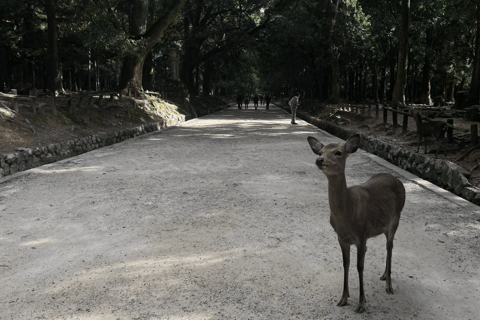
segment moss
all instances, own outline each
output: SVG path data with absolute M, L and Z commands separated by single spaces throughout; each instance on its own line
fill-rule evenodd
M 67 125 L 71 125 L 76 124 L 74 120 L 68 116 L 68 111 L 61 109 L 57 112 L 57 118 L 60 124 Z
M 102 113 L 97 110 L 92 108 L 84 111 L 84 115 L 88 116 L 91 120 L 92 119 L 99 121 L 102 121 L 103 117 Z

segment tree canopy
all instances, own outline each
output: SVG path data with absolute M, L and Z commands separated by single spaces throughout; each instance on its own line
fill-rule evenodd
M 268 92 L 288 96 L 296 89 L 307 97 L 333 102 L 373 100 L 431 103 L 432 97 L 439 96 L 453 102 L 456 92 L 467 91 L 469 104 L 478 104 L 480 97 L 480 4 L 474 1 L 462 0 L 424 0 L 412 2 L 406 0 L 393 2 L 374 0 L 144 0 L 71 0 L 67 1 L 45 0 L 27 0 L 23 1 L 1 0 L 0 9 L 0 91 L 42 89 L 47 92 L 54 90 L 121 90 L 127 88 L 157 90 L 179 80 L 191 95 L 233 94 L 237 92 Z M 178 54 L 179 69 L 178 79 L 172 79 L 172 51 Z M 395 89 L 400 80 L 405 82 Z

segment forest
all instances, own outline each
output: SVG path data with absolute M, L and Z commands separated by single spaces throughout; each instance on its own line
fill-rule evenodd
M 461 108 L 479 103 L 480 69 L 480 3 L 472 0 L 405 0 L 391 1 L 369 0 L 104 0 L 2 0 L 0 14 L 0 92 L 16 89 L 19 94 L 28 94 L 32 89 L 48 95 L 85 90 L 98 92 L 132 90 L 162 91 L 165 87 L 181 85 L 190 96 L 220 96 L 238 93 L 271 92 L 278 96 L 288 96 L 298 90 L 307 98 L 333 103 L 370 101 L 397 104 L 419 103 L 431 105 L 436 97 L 453 103 L 456 97 L 462 97 Z

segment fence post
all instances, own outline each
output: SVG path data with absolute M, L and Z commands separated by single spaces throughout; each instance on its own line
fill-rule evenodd
M 70 116 L 74 115 L 73 114 L 72 100 L 72 96 L 73 95 L 69 94 L 67 96 L 67 109 Z
M 36 96 L 34 95 L 30 95 L 29 98 L 30 100 L 30 104 L 32 108 L 34 114 L 38 113 L 36 111 Z
M 12 104 L 12 109 L 16 111 L 17 112 L 18 112 L 17 97 L 17 90 L 15 89 L 11 89 L 11 93 L 14 97 L 11 98 Z
M 478 142 L 478 128 L 477 124 L 472 124 L 471 127 L 471 135 L 472 145 L 476 145 Z
M 55 91 L 53 93 L 52 91 L 51 102 L 53 115 L 57 116 L 56 100 L 56 96 Z
M 404 114 L 403 117 L 403 122 L 402 133 L 406 133 L 407 131 L 408 126 L 409 116 L 408 114 Z
M 397 106 L 394 106 L 393 109 L 392 113 L 393 127 L 394 131 L 395 131 L 398 125 L 397 120 Z
M 450 125 L 452 125 L 447 128 L 447 142 L 449 143 L 453 143 L 453 128 L 454 120 L 452 119 L 447 119 L 447 123 Z

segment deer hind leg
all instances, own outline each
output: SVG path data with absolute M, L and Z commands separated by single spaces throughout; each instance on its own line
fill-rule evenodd
M 337 306 L 344 306 L 348 304 L 349 293 L 348 282 L 348 278 L 350 259 L 350 245 L 345 244 L 341 242 L 340 243 L 340 247 L 341 245 L 342 252 L 344 271 L 344 284 L 342 296 L 341 300 L 337 303 Z
M 394 294 L 393 290 L 391 278 L 391 268 L 392 258 L 393 242 L 395 233 L 398 226 L 398 221 L 396 224 L 389 229 L 385 235 L 386 235 L 387 241 L 387 256 L 386 267 L 385 271 L 383 275 L 380 279 L 383 281 L 386 281 L 386 292 L 389 294 Z
M 357 268 L 359 276 L 359 282 L 360 290 L 359 303 L 355 310 L 356 313 L 362 313 L 366 311 L 365 307 L 366 301 L 364 290 L 363 276 L 364 264 L 365 255 L 367 250 L 366 245 L 366 240 L 361 242 L 361 243 L 357 248 Z

